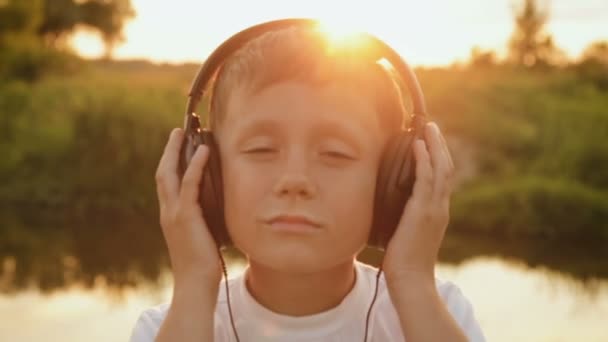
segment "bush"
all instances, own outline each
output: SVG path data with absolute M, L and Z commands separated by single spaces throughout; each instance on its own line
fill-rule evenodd
M 133 207 L 143 207 L 154 208 L 155 194 L 153 175 L 171 127 L 181 125 L 183 105 L 186 99 L 172 84 L 166 85 L 153 84 L 133 86 L 128 79 L 108 78 L 104 81 L 95 81 L 96 75 L 93 71 L 76 78 L 50 78 L 42 82 L 31 85 L 16 81 L 10 82 L 0 87 L 0 124 L 7 128 L 8 134 L 0 138 L 0 152 L 9 157 L 0 161 L 0 173 L 6 181 L 0 192 L 0 202 L 37 204 L 43 206 L 58 206 L 70 211 L 76 207 L 87 208 L 102 206 L 128 210 Z
M 80 68 L 80 63 L 79 59 L 67 52 L 48 48 L 41 44 L 38 37 L 26 34 L 4 35 L 0 41 L 0 79 L 9 80 L 21 80 L 29 82 L 33 82 L 48 74 L 53 73 L 65 75 L 72 73 Z
M 552 179 L 536 177 L 514 178 L 508 181 L 496 182 L 492 180 L 481 182 L 455 195 L 453 200 L 451 228 L 457 231 L 478 233 L 498 236 L 588 240 L 601 239 L 608 240 L 608 193 L 591 189 L 573 180 L 565 179 Z

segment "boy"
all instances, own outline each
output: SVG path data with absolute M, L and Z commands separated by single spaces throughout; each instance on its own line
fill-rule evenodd
M 389 137 L 398 130 L 405 111 L 398 88 L 382 67 L 363 58 L 355 49 L 333 47 L 314 31 L 291 28 L 267 33 L 249 43 L 227 61 L 217 78 L 211 101 L 210 125 L 217 139 L 221 158 L 226 222 L 233 244 L 247 256 L 248 264 L 244 274 L 229 281 L 229 292 L 225 293 L 217 247 L 206 227 L 198 201 L 199 184 L 208 153 L 206 146 L 199 147 L 181 181 L 177 175 L 178 155 L 183 136 L 182 129 L 173 129 L 156 173 L 161 225 L 169 250 L 175 282 L 172 302 L 143 311 L 134 329 L 131 341 L 236 341 L 230 319 L 232 315 L 240 341 L 364 341 L 366 314 L 373 297 L 376 269 L 356 261 L 357 254 L 364 249 L 371 227 L 376 176 L 382 152 Z M 415 143 L 416 181 L 411 199 L 407 202 L 399 225 L 385 252 L 383 270 L 367 333 L 368 341 L 483 341 L 484 337 L 474 316 L 471 305 L 454 284 L 434 279 L 434 268 L 439 247 L 449 220 L 449 201 L 454 167 L 445 142 L 436 124 L 429 123 L 423 139 Z

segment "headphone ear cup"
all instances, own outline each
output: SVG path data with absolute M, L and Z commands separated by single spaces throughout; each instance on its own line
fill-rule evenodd
M 206 129 L 202 129 L 200 134 L 202 143 L 208 146 L 209 150 L 209 155 L 200 186 L 199 195 L 199 200 L 205 221 L 218 247 L 222 248 L 232 244 L 232 242 L 226 227 L 224 211 L 223 185 L 219 149 L 212 132 Z
M 414 133 L 409 131 L 402 131 L 394 137 L 388 142 L 380 164 L 377 180 L 374 207 L 374 212 L 373 223 L 368 241 L 369 246 L 378 248 L 384 250 L 392 237 L 397 227 L 402 215 L 405 204 L 411 196 L 415 179 L 415 161 L 412 147 L 415 137 Z

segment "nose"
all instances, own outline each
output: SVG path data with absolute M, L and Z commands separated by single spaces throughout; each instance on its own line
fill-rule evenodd
M 305 158 L 295 156 L 286 161 L 284 169 L 274 188 L 274 193 L 278 196 L 282 196 L 308 198 L 314 197 L 317 192 L 317 188 L 307 172 L 308 170 L 306 163 Z

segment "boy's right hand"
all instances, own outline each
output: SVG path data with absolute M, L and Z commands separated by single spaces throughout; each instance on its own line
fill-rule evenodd
M 210 286 L 219 284 L 222 272 L 217 246 L 209 231 L 199 204 L 199 190 L 204 168 L 208 159 L 209 149 L 203 145 L 199 146 L 181 180 L 178 171 L 180 149 L 184 138 L 184 131 L 180 127 L 172 130 L 155 175 L 160 211 L 160 222 L 165 240 L 167 244 L 176 287 L 190 283 L 210 282 Z

